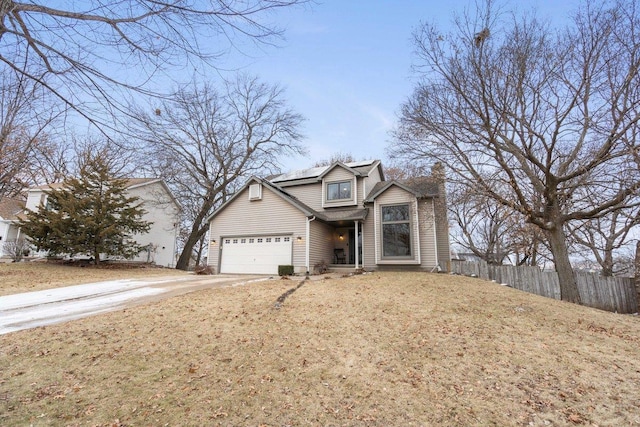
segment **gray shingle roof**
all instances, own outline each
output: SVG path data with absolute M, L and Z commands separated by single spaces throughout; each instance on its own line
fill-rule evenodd
M 384 181 L 376 183 L 367 196 L 365 200 L 367 202 L 372 202 L 377 196 L 381 194 L 394 184 L 401 188 L 412 193 L 419 198 L 434 197 L 438 197 L 438 185 L 431 177 L 418 177 L 400 181 Z

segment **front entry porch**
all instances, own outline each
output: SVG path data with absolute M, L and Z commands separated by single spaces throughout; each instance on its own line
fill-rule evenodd
M 335 265 L 353 265 L 354 267 L 361 266 L 362 262 L 362 234 L 358 223 L 356 222 L 353 227 L 337 227 L 335 230 L 333 244 L 334 244 L 332 264 Z M 356 241 L 356 234 L 358 238 Z
M 307 236 L 311 236 L 311 232 L 315 232 L 313 241 L 307 243 L 307 264 L 310 272 L 315 271 L 321 273 L 326 269 L 332 272 L 352 273 L 363 268 L 363 224 L 368 212 L 366 209 L 356 209 L 354 210 L 336 210 L 325 213 L 321 216 L 307 218 Z M 314 221 L 318 221 L 313 230 L 309 228 Z M 313 246 L 313 254 L 311 254 L 311 246 Z

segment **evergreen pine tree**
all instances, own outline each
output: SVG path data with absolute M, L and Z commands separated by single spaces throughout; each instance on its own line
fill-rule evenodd
M 144 249 L 133 240 L 133 234 L 148 232 L 151 223 L 142 220 L 144 212 L 138 197 L 127 197 L 126 190 L 127 180 L 114 177 L 110 172 L 108 163 L 98 157 L 88 159 L 81 168 L 79 178 L 67 178 L 60 189 L 51 189 L 44 192 L 47 196 L 46 203 L 39 206 L 38 210 L 29 212 L 26 219 L 20 222 L 22 229 L 38 249 L 48 251 L 50 255 L 68 254 L 72 256 L 82 254 L 92 256 L 95 264 L 100 262 L 101 256 L 121 256 L 125 258 L 132 258 Z

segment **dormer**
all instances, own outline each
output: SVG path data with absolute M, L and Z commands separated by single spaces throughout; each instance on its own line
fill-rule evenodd
M 357 177 L 361 176 L 361 173 L 341 162 L 335 162 L 322 173 L 318 178 L 322 183 L 322 208 L 353 206 L 357 205 L 358 193 Z

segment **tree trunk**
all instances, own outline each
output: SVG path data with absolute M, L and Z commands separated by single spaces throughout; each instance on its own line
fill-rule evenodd
M 100 261 L 100 253 L 98 248 L 96 246 L 94 249 L 94 265 L 98 265 Z
M 613 258 L 613 250 L 607 247 L 604 251 L 604 255 L 601 267 L 602 267 L 602 275 L 606 277 L 613 277 L 613 267 L 614 263 Z
M 561 295 L 561 299 L 564 301 L 581 304 L 581 300 L 578 290 L 575 274 L 569 260 L 568 248 L 566 242 L 566 237 L 561 227 L 557 226 L 552 229 L 546 231 L 550 246 L 551 251 L 553 255 L 556 271 L 558 275 Z
M 202 237 L 203 233 L 206 233 L 206 228 L 203 230 L 199 230 L 198 232 L 192 231 L 189 236 L 180 255 L 176 264 L 176 269 L 183 270 L 188 270 L 190 261 L 194 246 L 198 243 L 199 239 Z

